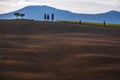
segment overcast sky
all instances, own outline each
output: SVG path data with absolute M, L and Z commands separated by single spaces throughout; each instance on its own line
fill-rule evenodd
M 45 5 L 54 7 L 59 9 L 68 10 L 72 12 L 79 13 L 93 14 L 106 12 L 111 10 L 115 10 L 120 11 L 120 0 L 0 0 L 0 14 L 6 13 L 17 10 L 18 9 L 22 8 L 29 5 Z

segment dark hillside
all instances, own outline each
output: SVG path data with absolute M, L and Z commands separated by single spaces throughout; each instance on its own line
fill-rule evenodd
M 105 27 L 99 26 L 84 25 L 74 24 L 65 23 L 47 22 L 42 22 L 30 20 L 1 20 L 0 23 L 0 80 L 120 80 L 120 28 Z
M 28 20 L 0 20 L 0 33 L 3 34 L 1 33 L 6 34 L 53 34 L 57 33 L 55 34 L 60 33 L 88 33 L 97 34 L 104 35 L 115 36 L 119 36 L 120 32 L 120 28 L 105 27 L 99 26 L 88 25 L 72 24 L 63 23 L 55 22 L 47 22 L 41 21 L 43 22 L 38 21 Z

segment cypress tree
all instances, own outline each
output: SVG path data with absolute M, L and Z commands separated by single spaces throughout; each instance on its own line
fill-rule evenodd
M 47 17 L 48 22 L 50 18 L 48 14 Z
M 52 12 L 51 18 L 53 22 L 54 20 L 54 14 Z
M 47 17 L 45 12 L 44 15 L 44 19 L 46 22 Z

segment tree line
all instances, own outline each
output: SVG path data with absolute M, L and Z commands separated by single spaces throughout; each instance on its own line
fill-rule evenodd
M 45 21 L 49 21 L 50 19 L 51 18 L 51 21 L 54 21 L 54 14 L 52 13 L 50 18 L 50 15 L 45 13 L 44 13 L 44 19 Z
M 51 15 L 44 13 L 44 20 L 46 21 L 50 21 L 48 20 L 54 21 L 54 14 L 52 13 Z M 23 17 L 26 15 L 24 14 L 18 13 L 14 13 L 14 17 L 15 15 L 17 20 L 19 18 L 17 17 L 22 17 L 23 20 Z
M 14 13 L 14 17 L 15 15 L 17 20 L 19 18 L 17 17 L 22 17 L 23 20 L 23 17 L 26 15 L 24 14 L 18 13 Z

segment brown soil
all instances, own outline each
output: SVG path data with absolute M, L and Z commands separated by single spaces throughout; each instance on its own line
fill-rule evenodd
M 29 20 L 1 20 L 0 23 L 0 80 L 120 80 L 120 28 L 105 27 L 99 26 L 82 25 L 76 24 L 59 23 L 51 22 L 41 22 Z

